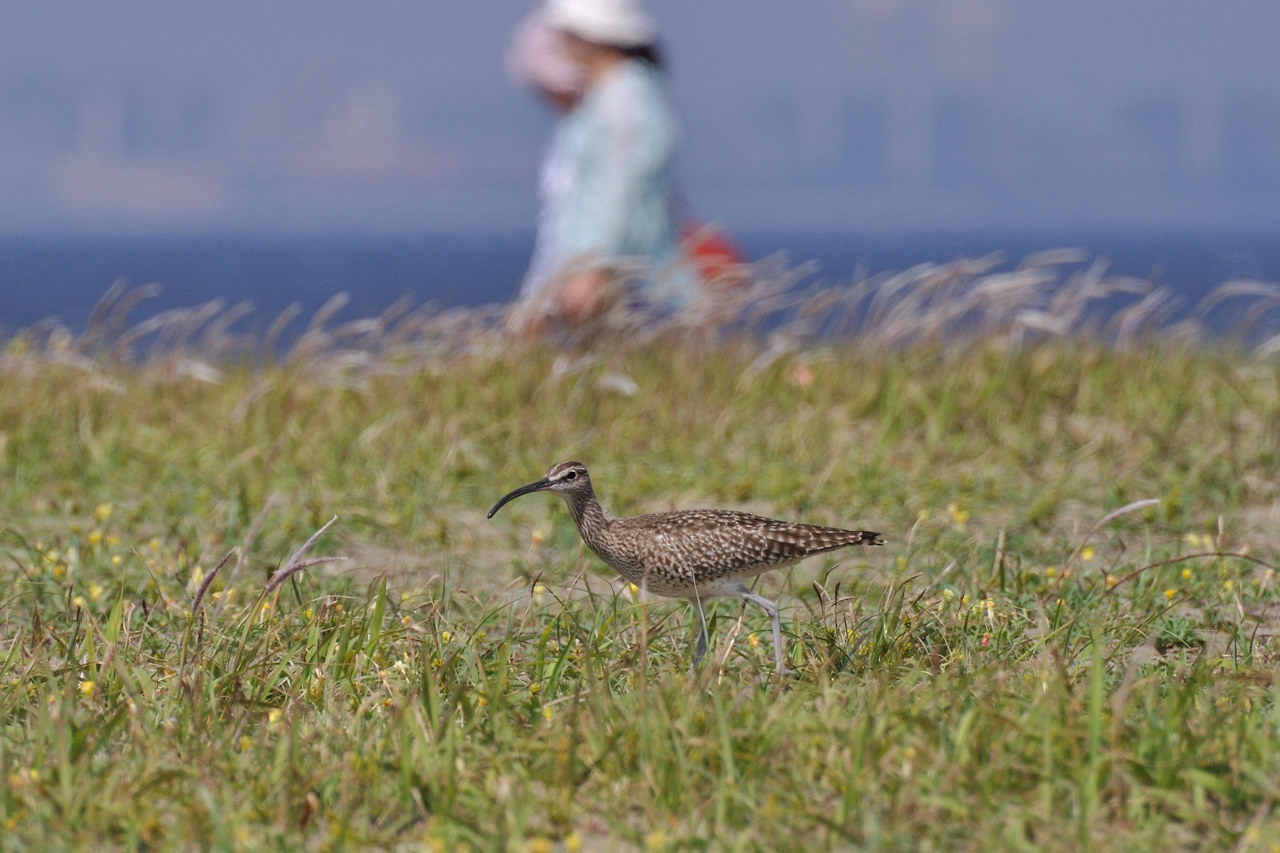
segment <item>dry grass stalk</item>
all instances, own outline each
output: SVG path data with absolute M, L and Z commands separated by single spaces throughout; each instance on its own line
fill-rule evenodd
M 317 565 L 334 562 L 345 561 L 346 557 L 325 557 L 308 560 L 303 559 L 320 537 L 337 519 L 336 515 L 320 528 L 293 553 L 289 559 L 270 579 L 264 589 L 263 595 L 268 596 L 277 590 L 290 577 L 303 570 Z
M 206 594 L 216 577 L 221 570 L 237 552 L 237 549 L 231 549 L 205 577 L 198 588 L 192 603 L 192 614 L 199 614 Z

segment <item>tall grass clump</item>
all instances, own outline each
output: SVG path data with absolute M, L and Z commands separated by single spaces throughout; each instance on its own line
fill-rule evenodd
M 990 256 L 818 287 L 809 272 L 770 259 L 676 318 L 623 310 L 535 341 L 512 338 L 498 309 L 433 311 L 401 302 L 374 319 L 340 320 L 340 297 L 306 323 L 286 312 L 258 339 L 237 331 L 250 309 L 212 304 L 131 321 L 148 289 L 113 288 L 82 334 L 47 323 L 8 338 L 0 363 L 0 847 L 50 849 L 814 850 L 1271 850 L 1280 832 L 1280 709 L 1277 705 L 1280 413 L 1276 287 L 1228 281 L 1193 305 L 1076 252 L 1057 250 L 1010 265 Z M 501 494 L 571 456 L 590 464 L 606 504 L 619 513 L 719 505 L 885 532 L 887 548 L 814 560 L 760 579 L 764 594 L 782 602 L 792 680 L 775 682 L 767 617 L 724 600 L 708 609 L 714 651 L 703 671 L 689 673 L 690 608 L 639 596 L 603 572 L 556 501 L 527 500 L 490 522 L 483 512 Z

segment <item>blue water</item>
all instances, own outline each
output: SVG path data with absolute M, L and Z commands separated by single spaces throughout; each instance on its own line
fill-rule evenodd
M 52 318 L 74 331 L 82 331 L 98 298 L 118 279 L 134 284 L 160 283 L 162 295 L 143 303 L 131 318 L 136 320 L 169 308 L 188 307 L 218 298 L 231 305 L 250 300 L 256 310 L 241 326 L 261 330 L 293 302 L 303 309 L 299 325 L 334 294 L 345 290 L 351 300 L 338 319 L 374 316 L 403 296 L 445 307 L 503 302 L 515 292 L 534 240 L 530 233 L 464 237 L 436 234 L 384 236 L 352 235 L 241 235 L 0 237 L 0 336 Z M 737 234 L 739 244 L 753 259 L 785 251 L 793 265 L 815 259 L 821 268 L 812 280 L 834 285 L 861 276 L 1001 251 L 1009 267 L 1033 251 L 1074 246 L 1108 259 L 1112 273 L 1148 278 L 1171 287 L 1189 304 L 1223 281 L 1243 277 L 1280 282 L 1280 234 L 1230 232 L 1058 233 L 922 233 L 892 237 L 803 233 Z

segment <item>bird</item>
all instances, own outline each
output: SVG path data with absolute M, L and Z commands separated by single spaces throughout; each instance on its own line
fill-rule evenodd
M 565 501 L 583 542 L 605 563 L 642 590 L 661 596 L 691 600 L 699 618 L 692 664 L 696 667 L 707 650 L 708 640 L 703 600 L 727 595 L 758 605 L 771 616 L 776 670 L 781 677 L 785 672 L 779 609 L 775 603 L 752 592 L 746 582 L 766 571 L 792 565 L 807 557 L 855 545 L 884 545 L 884 536 L 875 532 L 795 523 L 737 511 L 721 509 L 674 510 L 616 519 L 604 511 L 596 495 L 587 468 L 577 460 L 553 464 L 544 477 L 505 494 L 486 514 L 491 520 L 503 506 L 516 498 L 536 492 L 551 492 Z

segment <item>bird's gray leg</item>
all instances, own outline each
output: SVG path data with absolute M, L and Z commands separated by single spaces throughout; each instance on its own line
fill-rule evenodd
M 778 675 L 784 675 L 789 672 L 784 664 L 782 639 L 779 607 L 769 600 L 743 589 L 738 593 L 740 597 L 757 605 L 764 609 L 771 616 L 773 634 L 776 670 Z
M 691 667 L 696 668 L 707 651 L 708 645 L 708 635 L 705 615 L 701 599 L 695 596 L 692 600 L 698 619 L 698 632 Z

